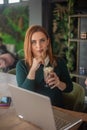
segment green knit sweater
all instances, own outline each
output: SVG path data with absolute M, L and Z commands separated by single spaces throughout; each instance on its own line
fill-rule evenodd
M 50 87 L 45 87 L 45 84 L 43 72 L 43 66 L 42 64 L 36 72 L 35 79 L 35 80 L 28 79 L 27 76 L 29 72 L 29 68 L 28 65 L 26 65 L 24 60 L 21 60 L 17 63 L 16 68 L 16 76 L 17 82 L 19 87 L 32 91 L 37 92 L 37 93 L 45 95 L 50 97 L 52 104 L 52 105 L 56 106 L 63 107 L 63 104 L 62 91 L 60 90 L 56 87 L 53 89 L 48 88 Z M 54 69 L 55 73 L 59 76 L 60 80 L 66 83 L 67 87 L 66 88 L 63 92 L 71 92 L 73 88 L 72 82 L 68 72 L 68 70 L 65 63 L 63 59 L 58 58 L 57 62 L 57 66 Z

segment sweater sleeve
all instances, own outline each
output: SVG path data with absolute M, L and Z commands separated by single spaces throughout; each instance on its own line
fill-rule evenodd
M 31 80 L 27 78 L 27 76 L 29 71 L 24 61 L 25 60 L 22 60 L 18 61 L 18 62 L 16 66 L 16 79 L 19 87 L 24 88 L 28 90 L 34 91 L 35 85 L 35 80 Z
M 59 69 L 60 73 L 60 77 L 59 75 L 60 80 L 66 83 L 66 90 L 65 88 L 64 92 L 71 92 L 73 90 L 73 86 L 72 81 L 70 77 L 68 69 L 64 60 L 63 59 L 59 59 L 58 64 Z

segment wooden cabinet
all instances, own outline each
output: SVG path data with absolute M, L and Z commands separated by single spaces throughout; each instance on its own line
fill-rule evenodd
M 69 33 L 68 42 L 68 46 L 69 46 L 74 43 L 78 44 L 77 45 L 76 58 L 76 72 L 79 72 L 80 67 L 84 67 L 86 70 L 87 66 L 87 15 L 79 14 L 81 15 L 70 15 L 69 18 Z
M 75 56 L 76 54 L 76 60 L 75 58 L 76 62 L 76 68 L 75 72 L 79 75 L 83 75 L 86 76 L 87 74 L 87 14 L 80 14 L 76 15 L 70 15 L 69 18 L 69 33 L 68 42 L 68 46 L 69 46 L 74 43 L 76 43 L 77 49 L 76 48 L 76 52 Z M 80 78 L 78 81 L 79 83 L 85 86 L 84 82 L 85 80 L 85 78 L 80 79 L 82 78 Z

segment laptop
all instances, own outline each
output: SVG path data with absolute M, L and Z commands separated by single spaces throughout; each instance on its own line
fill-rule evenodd
M 10 92 L 11 92 L 12 99 L 16 112 L 18 116 L 19 117 L 35 125 L 44 130 L 69 130 L 69 129 L 74 127 L 77 124 L 81 123 L 82 121 L 83 120 L 72 116 L 68 114 L 57 110 L 58 109 L 53 109 L 52 105 L 51 104 L 50 98 L 46 96 L 30 91 L 19 87 L 12 84 L 8 84 Z

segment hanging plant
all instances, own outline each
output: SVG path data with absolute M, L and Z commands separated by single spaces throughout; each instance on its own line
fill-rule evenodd
M 66 53 L 67 65 L 68 68 L 70 72 L 74 71 L 76 68 L 76 47 L 77 47 L 75 42 L 72 42 L 72 44 L 69 44 L 68 42 L 67 47 L 68 49 Z M 75 25 L 74 21 L 76 20 L 74 19 L 72 19 L 70 23 L 70 26 L 68 26 L 68 30 L 70 31 L 70 35 L 69 33 L 68 38 L 75 38 L 73 37 L 77 36 L 77 30 L 76 26 L 73 25 Z M 70 15 L 74 14 L 74 1 L 76 0 L 68 0 L 68 10 L 69 8 L 68 14 L 68 18 L 69 16 Z M 69 25 L 69 20 L 68 23 Z
M 70 29 L 68 25 L 69 20 L 68 22 L 69 15 L 75 14 L 74 13 L 74 8 L 73 10 L 74 5 L 74 1 L 76 0 L 68 0 L 64 2 L 58 2 L 54 3 L 53 8 L 53 16 L 52 20 L 53 18 L 52 24 L 53 22 L 52 27 L 52 41 L 53 53 L 66 59 L 67 63 L 67 68 L 68 66 L 69 71 L 73 71 L 75 68 L 75 57 L 76 43 L 68 44 L 68 39 L 69 37 L 72 38 L 76 36 L 77 32 L 76 26 L 75 28 L 74 25 L 74 20 L 71 20 L 71 24 L 70 28 L 71 27 Z M 70 37 L 69 34 L 69 30 L 70 32 Z
M 61 56 L 65 58 L 65 52 L 67 49 L 66 41 L 68 40 L 68 24 L 67 26 L 68 18 L 68 10 L 66 4 L 67 6 L 67 2 L 66 1 L 64 5 L 63 3 L 63 5 L 57 2 L 57 3 L 54 4 L 53 13 L 52 31 L 53 35 L 52 34 L 53 38 L 52 36 L 53 43 L 52 41 L 53 45 L 52 43 L 53 49 L 53 53 L 59 56 Z

